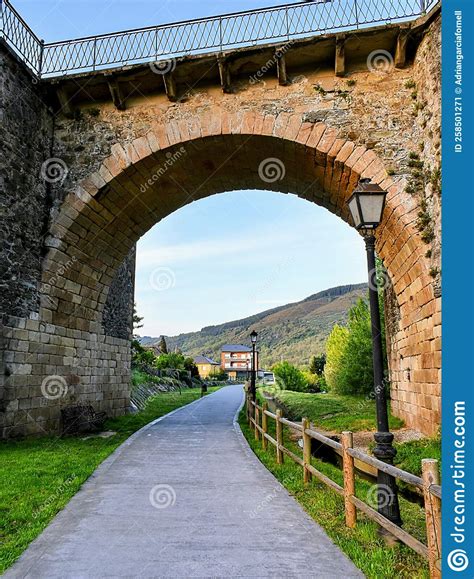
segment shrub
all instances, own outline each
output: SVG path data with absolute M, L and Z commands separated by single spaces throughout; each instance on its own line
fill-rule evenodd
M 225 371 L 221 368 L 218 368 L 220 369 L 214 371 L 209 375 L 209 379 L 213 381 L 226 381 L 228 377 Z
M 324 372 L 324 368 L 326 363 L 326 354 L 322 354 L 318 356 L 312 356 L 310 360 L 309 367 L 309 371 L 314 374 L 319 375 L 320 375 Z
M 309 384 L 303 372 L 293 365 L 287 362 L 282 362 L 275 365 L 273 369 L 277 385 L 281 389 L 299 392 L 304 392 L 308 391 Z

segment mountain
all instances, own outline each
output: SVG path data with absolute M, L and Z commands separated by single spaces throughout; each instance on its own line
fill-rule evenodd
M 258 332 L 258 342 L 261 355 L 262 366 L 268 368 L 283 359 L 300 366 L 307 365 L 311 356 L 323 353 L 325 341 L 335 323 L 345 323 L 348 311 L 360 298 L 367 298 L 368 289 L 366 284 L 359 284 L 335 287 L 315 294 L 301 301 L 270 309 L 246 318 L 213 326 L 206 327 L 199 331 L 166 338 L 169 351 L 177 348 L 187 355 L 193 356 L 203 354 L 220 361 L 220 347 L 225 343 L 249 344 L 249 333 L 254 330 Z M 144 337 L 139 340 L 145 346 L 158 346 L 160 338 Z

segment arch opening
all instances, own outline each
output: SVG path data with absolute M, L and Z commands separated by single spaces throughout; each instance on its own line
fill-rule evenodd
M 339 136 L 338 131 L 320 122 L 306 122 L 300 114 L 268 115 L 248 112 L 231 114 L 224 112 L 215 117 L 198 116 L 160 126 L 132 142 L 115 143 L 100 168 L 78 183 L 65 200 L 50 229 L 49 250 L 44 262 L 40 320 L 73 340 L 71 348 L 64 357 L 61 370 L 76 387 L 76 398 L 83 400 L 93 396 L 98 407 L 113 414 L 125 413 L 129 403 L 130 373 L 130 349 L 128 340 L 105 335 L 102 325 L 103 312 L 110 286 L 120 266 L 140 238 L 163 218 L 193 201 L 223 192 L 244 189 L 258 189 L 295 194 L 326 209 L 350 224 L 347 200 L 361 176 L 370 178 L 389 192 L 383 221 L 377 232 L 377 252 L 383 260 L 391 280 L 392 301 L 398 312 L 390 318 L 388 344 L 393 411 L 407 420 L 409 426 L 412 419 L 427 432 L 433 431 L 433 415 L 440 412 L 437 405 L 421 419 L 413 413 L 412 392 L 439 393 L 439 373 L 433 361 L 433 330 L 440 305 L 434 294 L 424 247 L 416 227 L 417 207 L 412 197 L 404 191 L 404 181 L 390 178 L 382 161 L 372 150 Z M 416 333 L 418 338 L 415 346 L 410 336 Z

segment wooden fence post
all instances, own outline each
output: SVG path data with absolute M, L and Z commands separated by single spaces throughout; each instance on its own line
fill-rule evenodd
M 428 549 L 430 576 L 431 579 L 437 579 L 441 578 L 441 502 L 439 498 L 430 493 L 430 489 L 431 485 L 439 485 L 439 468 L 438 461 L 434 459 L 422 459 L 422 476 L 424 484 L 424 498 Z
M 353 433 L 345 430 L 342 434 L 343 466 L 344 490 L 345 514 L 345 518 L 346 526 L 353 528 L 356 526 L 357 518 L 357 513 L 355 505 L 351 502 L 349 497 L 355 494 L 355 481 L 354 460 L 347 451 L 348 449 L 353 447 Z
M 303 418 L 302 421 L 303 443 L 303 475 L 304 483 L 306 484 L 310 482 L 312 478 L 311 474 L 307 467 L 311 462 L 311 438 L 305 431 L 310 427 L 310 423 L 307 418 Z
M 282 416 L 282 412 L 279 408 L 276 411 L 276 428 L 277 450 L 277 464 L 283 464 L 283 453 L 280 447 L 283 445 L 283 433 L 282 424 L 280 420 Z
M 267 433 L 268 429 L 268 418 L 265 412 L 268 408 L 268 404 L 265 402 L 262 406 L 262 416 L 261 420 L 262 424 L 262 446 L 265 451 L 267 449 L 268 441 L 265 435 Z
M 259 423 L 259 409 L 257 403 L 255 406 L 255 440 L 259 440 L 260 434 L 258 429 Z

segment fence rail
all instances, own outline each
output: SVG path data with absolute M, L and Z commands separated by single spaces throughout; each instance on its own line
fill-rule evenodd
M 357 523 L 357 510 L 361 511 L 369 518 L 377 523 L 428 561 L 431 579 L 440 579 L 441 543 L 441 487 L 439 483 L 439 468 L 437 460 L 427 459 L 422 461 L 423 476 L 419 477 L 376 459 L 353 447 L 353 435 L 350 431 L 342 433 L 342 443 L 337 442 L 312 429 L 309 421 L 305 417 L 300 424 L 283 417 L 280 409 L 273 413 L 269 411 L 266 404 L 260 405 L 254 402 L 246 391 L 246 414 L 248 422 L 253 428 L 256 440 L 261 440 L 263 449 L 266 450 L 269 442 L 276 448 L 277 464 L 282 464 L 286 455 L 303 468 L 303 480 L 307 485 L 313 477 L 331 488 L 344 498 L 346 526 L 353 528 Z M 427 537 L 426 545 L 386 518 L 371 506 L 357 497 L 355 491 L 355 477 L 356 471 L 354 459 L 383 471 L 423 492 Z M 343 487 L 318 470 L 311 463 L 311 442 L 312 438 L 342 454 L 343 474 Z M 284 446 L 283 426 L 301 432 L 303 440 L 303 454 L 302 458 Z M 276 440 L 268 432 L 268 418 L 275 420 Z
M 25 61 L 38 76 L 58 76 L 144 62 L 164 60 L 190 54 L 220 52 L 226 49 L 256 45 L 271 41 L 276 42 L 320 34 L 360 28 L 378 24 L 410 20 L 424 14 L 432 9 L 440 0 L 316 0 L 266 8 L 113 33 L 43 44 L 24 21 L 8 0 L 0 0 L 1 20 L 1 35 Z

